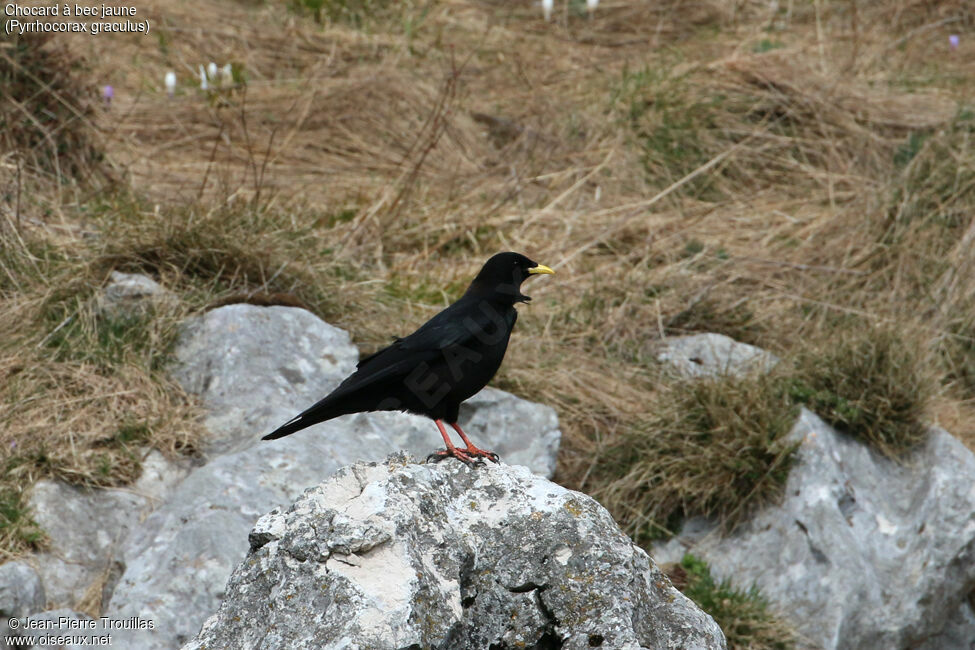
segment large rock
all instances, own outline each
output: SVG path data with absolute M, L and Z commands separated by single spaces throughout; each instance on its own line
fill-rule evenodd
M 10 635 L 16 635 L 18 629 L 17 622 L 11 625 L 11 618 L 22 619 L 44 609 L 45 603 L 44 591 L 39 577 L 33 568 L 21 562 L 10 561 L 0 565 L 0 649 L 11 649 L 24 647 L 25 644 L 17 643 Z
M 137 527 L 122 551 L 126 569 L 114 591 L 106 613 L 118 618 L 139 617 L 155 620 L 155 630 L 118 631 L 117 642 L 150 650 L 171 648 L 188 640 L 222 600 L 227 579 L 246 553 L 246 535 L 261 514 L 294 501 L 304 489 L 322 482 L 339 468 L 361 459 L 378 459 L 403 448 L 423 456 L 442 445 L 437 429 L 428 418 L 393 412 L 362 414 L 340 417 L 279 440 L 255 444 L 259 436 L 324 395 L 354 368 L 357 353 L 345 334 L 302 309 L 237 305 L 214 310 L 186 326 L 177 356 L 188 363 L 176 371 L 188 389 L 201 391 L 206 403 L 224 415 L 206 421 L 230 435 L 219 447 L 238 450 L 215 458 L 186 478 L 164 505 Z M 554 410 L 487 388 L 463 405 L 461 420 L 474 440 L 498 452 L 506 463 L 524 463 L 536 472 L 552 474 L 560 435 Z M 279 331 L 272 345 L 270 332 Z
M 263 648 L 511 648 L 518 647 L 609 648 L 723 648 L 725 639 L 712 619 L 676 590 L 643 551 L 630 542 L 605 510 L 592 499 L 531 474 L 526 468 L 490 465 L 474 469 L 456 462 L 417 466 L 401 455 L 382 463 L 361 463 L 344 469 L 323 484 L 309 490 L 286 511 L 277 510 L 259 520 L 250 536 L 251 552 L 233 573 L 223 605 L 185 650 Z
M 945 431 L 933 428 L 926 444 L 904 465 L 895 464 L 835 430 L 805 409 L 791 435 L 802 442 L 780 506 L 766 508 L 726 539 L 693 526 L 690 533 L 652 550 L 657 561 L 675 560 L 688 549 L 708 562 L 715 576 L 729 579 L 746 589 L 755 583 L 765 596 L 791 617 L 799 632 L 817 647 L 884 650 L 918 647 L 923 641 L 940 637 L 947 645 L 936 642 L 924 647 L 951 647 L 952 640 L 966 636 L 975 641 L 975 632 L 965 600 L 975 585 L 975 455 Z
M 127 488 L 94 490 L 70 486 L 56 481 L 38 481 L 32 488 L 29 502 L 33 519 L 47 533 L 50 543 L 46 551 L 34 557 L 49 603 L 58 606 L 73 606 L 83 599 L 92 584 L 108 582 L 108 592 L 118 573 L 116 565 L 121 555 L 122 545 L 131 531 L 165 496 L 172 487 L 188 473 L 188 467 L 168 461 L 158 451 L 150 451 L 143 462 L 143 474 L 136 483 Z
M 946 624 L 940 632 L 926 639 L 918 645 L 912 647 L 912 650 L 975 650 L 975 610 L 973 610 L 973 601 L 975 594 L 970 594 L 968 600 L 960 605 L 955 611 L 948 614 Z

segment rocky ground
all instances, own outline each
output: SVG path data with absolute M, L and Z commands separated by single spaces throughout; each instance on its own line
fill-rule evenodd
M 909 462 L 896 463 L 833 429 L 804 409 L 792 432 L 799 453 L 780 505 L 763 509 L 729 535 L 708 519 L 690 519 L 679 536 L 651 548 L 652 560 L 626 538 L 596 501 L 549 482 L 560 435 L 553 411 L 489 388 L 466 404 L 462 419 L 475 439 L 490 440 L 506 463 L 474 470 L 452 462 L 427 467 L 395 453 L 426 455 L 437 443 L 436 431 L 424 418 L 388 413 L 344 417 L 274 443 L 259 442 L 260 434 L 330 388 L 354 367 L 357 353 L 344 332 L 297 308 L 229 305 L 196 317 L 184 325 L 173 372 L 207 407 L 206 427 L 213 432 L 204 461 L 174 463 L 151 451 L 139 481 L 130 488 L 90 491 L 47 480 L 35 485 L 30 501 L 39 523 L 52 537 L 46 552 L 1 566 L 0 609 L 7 617 L 54 617 L 94 598 L 111 619 L 153 621 L 154 629 L 112 630 L 116 644 L 136 648 L 187 648 L 326 647 L 517 647 L 559 642 L 568 647 L 656 648 L 722 647 L 723 638 L 711 619 L 673 588 L 657 565 L 678 562 L 688 552 L 707 561 L 716 576 L 746 588 L 754 584 L 798 633 L 799 645 L 817 648 L 958 648 L 975 638 L 975 619 L 969 598 L 975 578 L 975 492 L 971 487 L 975 456 L 947 432 L 936 429 Z M 660 359 L 686 375 L 772 369 L 776 359 L 725 337 L 707 335 L 669 341 L 660 351 Z

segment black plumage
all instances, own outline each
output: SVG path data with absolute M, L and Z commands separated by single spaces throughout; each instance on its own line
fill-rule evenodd
M 509 252 L 495 255 L 487 261 L 462 297 L 432 318 L 409 336 L 396 339 L 393 344 L 359 361 L 356 371 L 327 396 L 262 439 L 269 440 L 280 438 L 310 426 L 342 415 L 370 411 L 399 410 L 427 416 L 436 422 L 447 448 L 432 455 L 441 458 L 452 456 L 468 463 L 485 458 L 497 461 L 497 454 L 474 447 L 457 423 L 460 404 L 483 388 L 494 375 L 502 362 L 517 315 L 514 304 L 531 300 L 519 291 L 523 281 L 533 274 L 551 274 L 552 270 L 520 254 Z M 442 422 L 452 425 L 467 446 L 464 450 L 454 447 Z

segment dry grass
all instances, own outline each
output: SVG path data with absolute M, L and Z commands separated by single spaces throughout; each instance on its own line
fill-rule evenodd
M 790 393 L 838 429 L 856 437 L 891 458 L 903 457 L 927 436 L 927 428 L 924 419 L 933 391 L 931 363 L 919 353 L 924 349 L 907 333 L 876 327 L 858 328 L 854 326 L 836 327 L 830 348 L 810 348 L 799 353 L 797 375 L 792 381 Z
M 788 384 L 782 376 L 762 376 L 742 378 L 727 376 L 702 380 L 673 379 L 661 375 L 659 383 L 666 387 L 657 393 L 649 409 L 653 417 L 608 440 L 599 450 L 589 479 L 596 497 L 611 510 L 634 538 L 643 543 L 673 534 L 684 517 L 701 515 L 716 518 L 729 530 L 757 508 L 780 498 L 791 466 L 795 444 L 787 444 L 784 439 L 793 426 L 796 413 L 788 393 Z
M 141 458 L 149 447 L 168 453 L 191 453 L 200 433 L 195 427 L 196 410 L 179 388 L 164 376 L 163 365 L 180 314 L 165 313 L 129 318 L 113 318 L 97 313 L 91 293 L 104 279 L 91 276 L 85 259 L 30 240 L 6 241 L 0 249 L 0 296 L 4 297 L 0 325 L 5 334 L 0 344 L 0 465 L 3 469 L 0 491 L 9 496 L 10 508 L 0 516 L 3 553 L 16 552 L 43 542 L 43 537 L 34 534 L 24 508 L 23 494 L 37 479 L 56 477 L 76 484 L 107 486 L 129 483 L 139 475 Z

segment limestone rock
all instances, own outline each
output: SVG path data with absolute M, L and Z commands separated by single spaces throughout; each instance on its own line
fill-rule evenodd
M 343 378 L 354 370 L 358 354 L 346 332 L 325 323 L 306 310 L 289 307 L 262 307 L 241 304 L 221 307 L 185 322 L 175 353 L 174 378 L 189 392 L 201 396 L 207 412 L 204 424 L 209 433 L 206 451 L 211 455 L 244 449 L 257 442 L 261 436 L 294 416 L 299 410 L 311 405 L 340 383 Z
M 771 353 L 754 346 L 738 342 L 727 336 L 714 333 L 706 333 L 679 337 L 669 337 L 656 344 L 658 360 L 671 366 L 679 373 L 688 377 L 714 376 L 724 374 L 743 375 L 754 370 L 766 372 L 772 369 L 778 362 L 778 358 Z
M 155 630 L 118 631 L 113 635 L 120 647 L 137 647 L 143 650 L 169 650 L 191 639 L 207 616 L 218 607 L 232 569 L 247 553 L 247 533 L 263 512 L 294 500 L 306 487 L 317 484 L 344 464 L 338 459 L 368 451 L 367 445 L 384 443 L 377 433 L 364 428 L 360 437 L 344 435 L 330 436 L 327 428 L 323 435 L 290 437 L 216 458 L 186 477 L 163 506 L 151 514 L 131 535 L 123 551 L 125 568 L 105 612 L 118 620 L 136 616 L 155 621 Z M 341 433 L 343 424 L 335 423 Z
M 939 633 L 927 638 L 920 644 L 912 648 L 912 650 L 975 650 L 975 609 L 972 608 L 975 601 L 975 591 L 956 610 L 948 615 L 945 626 Z
M 498 451 L 504 462 L 513 465 L 526 465 L 538 474 L 550 478 L 555 474 L 557 453 L 561 438 L 556 412 L 550 407 L 522 399 L 501 390 L 485 388 L 461 405 L 459 418 L 462 427 L 475 442 L 482 441 L 487 448 Z M 401 448 L 410 450 L 418 456 L 430 448 L 429 425 L 427 420 L 423 439 L 404 441 Z
M 262 648 L 483 648 L 492 647 L 637 648 L 724 648 L 724 638 L 714 621 L 675 589 L 644 552 L 623 535 L 608 513 L 590 497 L 568 490 L 530 473 L 526 468 L 490 465 L 474 469 L 456 462 L 417 466 L 406 456 L 393 456 L 383 463 L 362 463 L 345 468 L 321 485 L 310 489 L 286 511 L 277 510 L 258 520 L 250 536 L 251 553 L 234 571 L 222 606 L 185 650 Z
M 46 480 L 38 481 L 33 487 L 29 501 L 33 518 L 50 538 L 50 548 L 34 557 L 49 603 L 72 606 L 82 599 L 92 583 L 106 576 L 111 580 L 121 553 L 121 546 L 133 528 L 187 472 L 186 467 L 168 462 L 158 451 L 151 451 L 143 462 L 143 474 L 135 484 L 128 488 L 91 490 Z
M 965 601 L 975 584 L 975 455 L 944 430 L 932 429 L 928 442 L 903 466 L 894 464 L 849 437 L 837 432 L 805 409 L 791 435 L 801 441 L 797 463 L 791 471 L 782 505 L 764 509 L 727 539 L 697 528 L 652 552 L 657 561 L 674 560 L 688 549 L 709 563 L 714 574 L 747 588 L 754 584 L 783 612 L 815 647 L 834 649 L 888 650 L 894 648 L 912 648 L 931 638 L 955 639 L 966 634 L 975 641 L 975 628 L 966 619 Z
M 39 577 L 33 568 L 21 562 L 10 561 L 0 565 L 0 633 L 0 649 L 17 648 L 22 644 L 7 643 L 6 635 L 18 633 L 10 624 L 11 617 L 21 619 L 44 609 L 45 603 L 44 591 Z
M 40 611 L 44 608 L 46 600 L 43 587 L 39 577 L 34 569 L 21 562 L 11 561 L 0 565 L 0 619 L 11 617 L 25 617 Z

